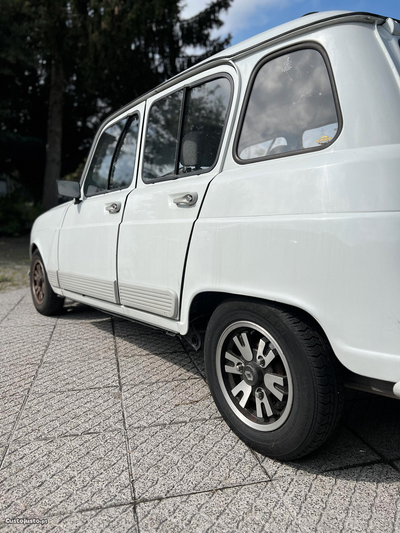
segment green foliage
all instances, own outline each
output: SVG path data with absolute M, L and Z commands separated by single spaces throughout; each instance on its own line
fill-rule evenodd
M 181 3 L 176 0 L 0 0 L 0 82 L 4 96 L 0 104 L 0 172 L 14 177 L 31 195 L 36 203 L 40 200 L 43 186 L 47 124 L 49 113 L 49 86 L 52 61 L 61 64 L 64 74 L 64 109 L 61 175 L 79 179 L 79 173 L 97 128 L 106 115 L 198 61 L 224 48 L 229 42 L 229 36 L 224 40 L 211 38 L 212 30 L 221 26 L 220 13 L 229 7 L 232 0 L 215 0 L 199 15 L 186 22 L 180 19 Z M 203 49 L 200 55 L 188 55 L 185 49 L 190 44 Z
M 21 235 L 29 231 L 35 219 L 43 212 L 40 204 L 35 204 L 31 201 L 27 201 L 26 196 L 21 190 L 18 190 L 6 197 L 0 197 L 0 235 L 13 236 Z

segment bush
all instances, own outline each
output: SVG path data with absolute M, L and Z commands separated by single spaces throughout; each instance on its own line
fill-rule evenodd
M 12 194 L 4 197 L 0 197 L 0 235 L 11 236 L 18 236 L 29 231 L 34 221 L 43 211 L 41 205 L 35 205 L 31 202 L 27 201 L 24 197 L 16 193 L 12 193 Z

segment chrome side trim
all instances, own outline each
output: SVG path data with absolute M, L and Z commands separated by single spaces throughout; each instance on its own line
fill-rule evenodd
M 133 308 L 142 310 L 159 315 L 171 318 L 176 317 L 178 300 L 177 294 L 173 290 L 157 289 L 151 287 L 135 286 L 124 283 L 119 283 L 120 302 L 121 304 Z
M 116 303 L 114 287 L 114 281 L 95 279 L 74 274 L 59 272 L 58 276 L 61 288 L 73 292 L 86 296 L 91 296 L 98 299 Z
M 47 271 L 47 276 L 51 286 L 54 287 L 59 287 L 59 283 L 58 276 L 56 271 L 49 271 L 51 270 Z

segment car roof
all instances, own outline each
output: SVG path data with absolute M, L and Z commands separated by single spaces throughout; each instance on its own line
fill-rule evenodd
M 352 21 L 373 23 L 376 20 L 384 22 L 387 17 L 364 12 L 356 12 L 340 10 L 334 10 L 336 11 L 317 12 L 304 15 L 301 17 L 272 28 L 228 48 L 223 51 L 212 56 L 206 61 L 226 57 L 233 58 L 260 45 L 286 36 L 299 30 L 303 30 L 317 26 L 325 26 L 331 23 L 336 23 L 345 18 L 347 22 Z
M 372 24 L 376 23 L 383 24 L 388 17 L 366 12 L 341 11 L 337 10 L 318 13 L 311 13 L 299 18 L 268 30 L 228 48 L 204 60 L 167 80 L 115 112 L 111 115 L 101 124 L 100 129 L 104 128 L 105 125 L 134 106 L 180 81 L 203 69 L 207 69 L 222 62 L 231 60 L 247 54 L 257 47 L 281 40 L 285 40 L 290 36 L 316 28 L 321 28 L 342 22 L 362 22 Z

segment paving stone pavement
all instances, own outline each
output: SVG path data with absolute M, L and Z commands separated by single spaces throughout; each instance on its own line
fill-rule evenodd
M 342 423 L 329 443 L 309 457 L 301 460 L 283 463 L 264 457 L 252 451 L 233 434 L 222 420 L 212 401 L 205 381 L 202 354 L 194 352 L 177 338 L 156 330 L 107 316 L 82 305 L 68 303 L 63 314 L 55 318 L 44 318 L 34 310 L 28 290 L 22 289 L 0 294 L 0 531 L 59 532 L 103 531 L 148 533 L 157 532 L 333 532 L 400 532 L 400 401 L 349 391 Z M 31 524 L 9 524 L 9 519 L 45 521 Z

